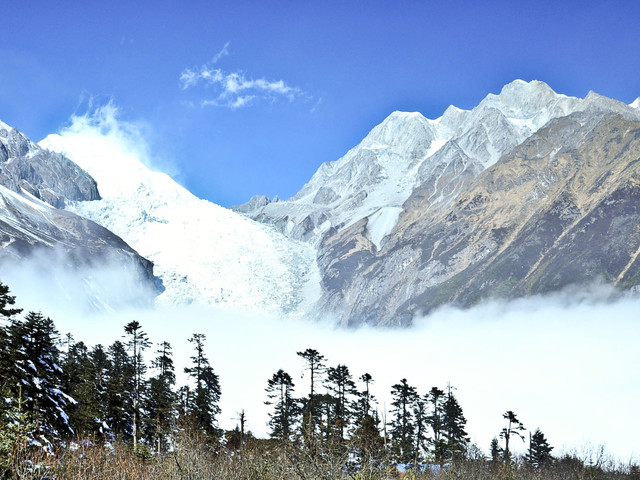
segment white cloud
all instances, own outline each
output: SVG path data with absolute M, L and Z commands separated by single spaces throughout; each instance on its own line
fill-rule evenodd
M 229 55 L 228 46 L 229 48 L 230 43 L 231 42 L 227 41 L 222 49 L 213 57 L 212 62 L 212 63 L 216 63 L 222 58 L 228 55 Z
M 195 69 L 187 68 L 180 73 L 179 81 L 182 89 L 185 90 L 202 85 L 207 88 L 213 88 L 215 97 L 202 100 L 201 105 L 224 107 L 234 109 L 246 106 L 259 99 L 274 101 L 281 99 L 285 99 L 292 102 L 298 98 L 308 100 L 308 96 L 298 88 L 290 86 L 283 80 L 268 80 L 264 78 L 251 78 L 240 72 L 227 72 L 214 66 L 220 59 L 228 55 L 229 42 L 227 42 L 221 51 L 216 54 L 211 61 Z
M 102 196 L 118 189 L 123 185 L 138 185 L 139 179 L 148 173 L 142 170 L 137 177 L 123 178 L 121 172 L 131 170 L 130 166 L 140 161 L 147 167 L 154 171 L 163 172 L 173 177 L 180 177 L 180 172 L 174 159 L 164 154 L 164 150 L 155 144 L 160 138 L 147 122 L 139 120 L 126 120 L 122 118 L 122 113 L 112 100 L 105 102 L 96 101 L 92 96 L 82 100 L 82 113 L 72 115 L 67 125 L 57 134 L 52 134 L 39 142 L 40 146 L 67 154 L 99 182 L 98 188 Z M 102 157 L 110 157 L 109 165 L 98 159 Z M 67 141 L 62 142 L 63 136 Z

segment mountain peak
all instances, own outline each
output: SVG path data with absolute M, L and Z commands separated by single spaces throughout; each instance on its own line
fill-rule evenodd
M 423 122 L 427 120 L 420 112 L 408 112 L 395 110 L 383 120 L 382 124 L 389 122 Z
M 640 100 L 636 99 L 633 104 L 629 105 L 618 100 L 601 95 L 593 91 L 590 90 L 584 101 L 587 107 L 593 108 L 597 111 L 612 112 L 618 113 L 626 118 L 637 120 L 638 118 L 638 105 L 640 105 Z
M 592 90 L 590 90 L 585 98 L 585 100 L 590 101 L 606 98 L 606 97 L 603 96 Z
M 556 94 L 547 83 L 537 80 L 533 80 L 529 82 L 519 79 L 517 79 L 505 85 L 504 85 L 499 96 L 507 96 L 517 92 L 521 92 L 529 94 Z
M 640 109 L 640 97 L 637 97 L 635 101 L 628 105 L 631 107 L 636 109 Z
M 420 112 L 412 112 L 394 111 L 381 123 L 372 129 L 363 142 L 366 145 L 391 145 L 405 142 L 409 140 L 424 137 L 425 135 L 431 139 L 434 135 L 429 121 Z
M 538 109 L 544 105 L 548 104 L 555 99 L 558 95 L 549 85 L 542 81 L 534 80 L 530 82 L 526 82 L 522 80 L 516 80 L 503 87 L 498 97 L 500 102 L 511 108 L 521 108 L 525 106 L 531 106 Z

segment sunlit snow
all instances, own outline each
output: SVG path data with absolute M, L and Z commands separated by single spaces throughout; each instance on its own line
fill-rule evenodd
M 318 294 L 318 277 L 314 254 L 309 245 L 288 239 L 267 226 L 259 224 L 212 203 L 197 198 L 166 175 L 152 170 L 142 162 L 146 154 L 143 140 L 125 122 L 118 122 L 112 107 L 107 106 L 91 116 L 74 117 L 72 125 L 58 134 L 50 135 L 40 143 L 41 147 L 64 153 L 96 179 L 103 200 L 73 204 L 69 209 L 104 226 L 121 237 L 143 256 L 154 262 L 156 275 L 161 278 L 165 289 L 157 300 L 163 304 L 205 303 L 226 305 L 244 309 L 295 312 L 305 310 Z

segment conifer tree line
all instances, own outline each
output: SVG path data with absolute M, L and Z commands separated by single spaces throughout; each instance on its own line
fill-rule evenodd
M 252 433 L 245 431 L 245 412 L 239 414 L 240 428 L 224 433 L 217 424 L 221 391 L 219 379 L 205 353 L 206 336 L 197 332 L 189 338 L 193 354 L 185 371 L 189 379 L 188 384 L 177 386 L 171 343 L 165 341 L 153 344 L 139 322 L 133 320 L 124 326 L 122 337 L 108 346 L 98 345 L 89 347 L 69 334 L 61 338 L 50 318 L 34 311 L 23 315 L 6 285 L 0 284 L 0 445 L 0 450 L 20 437 L 34 448 L 48 448 L 71 441 L 109 442 L 117 439 L 131 444 L 133 449 L 150 455 L 170 452 L 177 431 L 186 423 L 198 429 L 212 445 L 241 449 Z M 303 364 L 303 380 L 297 386 L 291 374 L 280 369 L 265 381 L 265 402 L 269 407 L 270 444 L 286 450 L 304 451 L 311 455 L 337 454 L 353 467 L 388 462 L 413 466 L 428 464 L 443 466 L 468 456 L 471 447 L 462 408 L 455 395 L 455 388 L 448 385 L 420 392 L 404 378 L 391 387 L 391 402 L 388 409 L 380 405 L 370 390 L 376 379 L 368 372 L 355 377 L 345 364 L 329 365 L 328 360 L 316 350 L 310 348 L 296 353 Z M 514 442 L 525 441 L 525 428 L 512 410 L 504 413 L 505 426 L 489 447 L 492 461 L 507 464 L 512 461 Z M 551 448 L 541 430 L 529 435 L 528 463 L 537 468 L 551 462 Z
M 0 283 L 0 430 L 9 438 L 21 434 L 28 444 L 37 447 L 52 448 L 55 444 L 72 439 L 86 439 L 110 441 L 118 439 L 154 452 L 165 452 L 180 421 L 189 421 L 214 439 L 220 434 L 216 420 L 221 389 L 218 378 L 204 353 L 206 336 L 194 333 L 189 340 L 194 346 L 190 366 L 184 369 L 191 381 L 186 385 L 176 389 L 176 378 L 171 345 L 166 340 L 154 346 L 140 324 L 134 320 L 125 325 L 122 338 L 107 347 L 99 344 L 90 348 L 69 334 L 61 338 L 51 319 L 39 313 L 31 312 L 20 318 L 21 310 L 13 307 L 15 301 L 7 286 Z M 145 360 L 149 355 L 152 359 L 149 365 Z M 11 432 L 18 427 L 24 432 Z

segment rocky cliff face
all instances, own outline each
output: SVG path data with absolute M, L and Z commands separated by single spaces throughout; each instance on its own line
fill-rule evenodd
M 468 306 L 488 297 L 510 298 L 557 290 L 569 285 L 599 281 L 626 288 L 639 282 L 637 257 L 640 246 L 637 211 L 640 147 L 638 137 L 640 115 L 636 108 L 591 92 L 584 100 L 556 94 L 543 82 L 512 82 L 498 95 L 489 95 L 473 111 L 463 111 L 451 106 L 439 120 L 428 120 L 418 114 L 393 113 L 358 146 L 337 162 L 323 165 L 306 186 L 291 200 L 275 203 L 256 202 L 244 211 L 254 218 L 274 224 L 289 234 L 315 243 L 324 291 L 321 308 L 334 312 L 344 323 L 407 324 L 415 314 L 446 304 Z
M 115 234 L 93 222 L 68 211 L 57 208 L 78 200 L 95 200 L 100 198 L 96 183 L 91 176 L 64 156 L 41 148 L 15 129 L 0 122 L 0 262 L 3 272 L 2 281 L 6 281 L 7 272 L 26 262 L 34 261 L 41 265 L 43 275 L 53 275 L 52 268 L 63 267 L 86 277 L 84 283 L 89 288 L 100 290 L 100 285 L 92 285 L 92 272 L 105 266 L 121 268 L 124 276 L 131 276 L 132 282 L 140 286 L 140 291 L 148 292 L 148 297 L 139 301 L 151 301 L 160 287 L 153 273 L 153 264 L 141 256 Z M 100 291 L 93 291 L 95 305 L 106 305 Z
M 86 172 L 62 155 L 41 148 L 16 129 L 0 122 L 0 184 L 15 192 L 26 192 L 56 208 L 64 208 L 66 201 L 95 200 L 100 198 L 95 180 Z
M 432 211 L 425 200 L 411 200 L 412 210 L 403 215 L 385 249 L 377 252 L 363 240 L 362 230 L 345 231 L 325 241 L 320 256 L 326 279 L 325 302 L 335 310 L 347 308 L 343 321 L 392 324 L 409 322 L 412 316 L 444 304 L 468 306 L 488 297 L 516 298 L 525 295 L 555 291 L 571 285 L 599 281 L 624 288 L 638 284 L 640 236 L 638 203 L 640 172 L 640 123 L 614 114 L 589 116 L 575 114 L 553 121 L 472 181 L 446 210 Z

